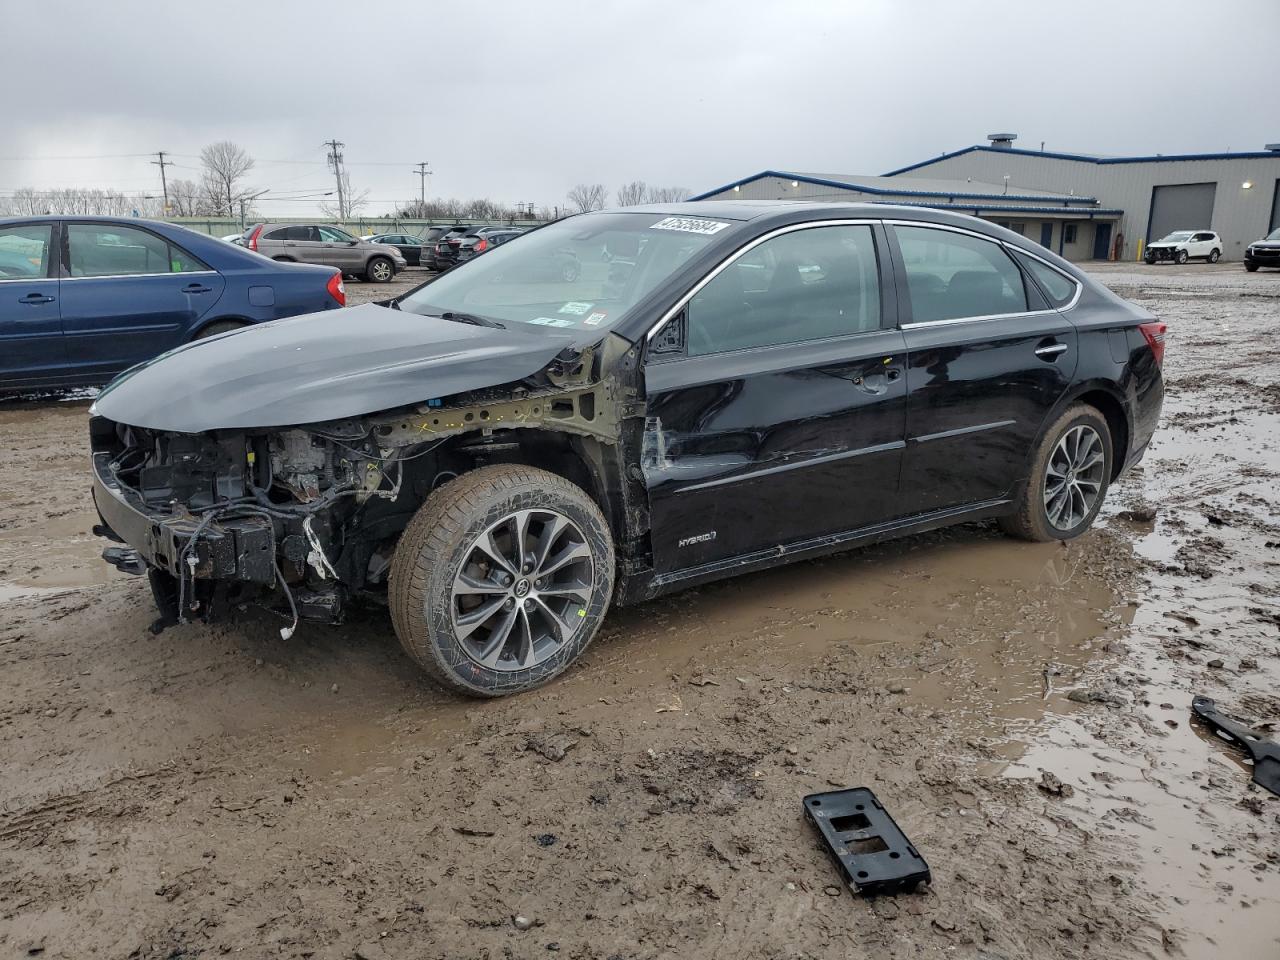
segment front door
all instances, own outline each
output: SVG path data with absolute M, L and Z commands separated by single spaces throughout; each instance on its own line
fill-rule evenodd
M 1093 253 L 1093 260 L 1109 260 L 1111 251 L 1111 235 L 1112 225 L 1108 223 L 1096 223 Z
M 324 263 L 337 267 L 345 273 L 355 273 L 362 272 L 364 268 L 364 251 L 360 248 L 356 239 L 343 231 L 333 227 L 321 225 L 318 229 L 323 251 Z
M 114 223 L 69 223 L 64 226 L 66 275 L 60 284 L 63 332 L 68 364 L 81 376 L 99 381 L 190 340 L 196 320 L 211 308 L 223 291 L 223 277 L 180 248 L 146 229 Z
M 804 225 L 755 244 L 718 271 L 673 321 L 679 336 L 654 338 L 646 368 L 647 418 L 641 458 L 651 504 L 655 567 L 660 574 L 777 550 L 882 522 L 894 515 L 905 424 L 904 336 L 893 328 L 892 298 L 883 296 L 882 272 L 889 269 L 873 223 Z M 664 338 L 677 345 L 669 355 L 658 352 Z
M 897 246 L 906 303 L 899 308 L 907 349 L 907 437 L 901 497 L 904 515 L 918 515 L 998 501 L 1008 496 L 1024 474 L 1033 443 L 1048 416 L 1069 385 L 1077 360 L 1075 327 L 1059 312 L 1051 308 L 1035 284 L 1029 281 L 1001 243 L 960 230 L 898 224 L 890 230 Z
M 55 381 L 64 374 L 61 369 L 64 359 L 60 313 L 56 227 L 52 222 L 0 226 L 0 387 L 10 388 Z

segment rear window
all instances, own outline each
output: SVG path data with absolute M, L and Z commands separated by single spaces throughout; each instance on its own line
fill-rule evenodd
M 1074 298 L 1077 286 L 1075 281 L 1039 260 L 1017 251 L 1018 259 L 1031 274 L 1038 285 L 1045 294 L 1052 306 L 1059 309 L 1069 303 Z

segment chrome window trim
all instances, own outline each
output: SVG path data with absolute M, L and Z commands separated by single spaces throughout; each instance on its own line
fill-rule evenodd
M 174 271 L 159 273 L 141 273 L 104 275 L 52 278 L 61 280 L 61 282 L 91 280 L 103 280 L 134 279 L 142 277 L 179 277 L 209 275 L 217 275 L 218 271 L 210 269 L 198 271 Z
M 0 284 L 7 283 L 22 283 L 45 282 L 57 282 L 60 278 L 56 276 L 51 277 L 47 276 L 40 277 L 20 278 L 0 278 Z
M 1044 316 L 1063 313 L 1075 307 L 1082 295 L 1084 285 L 1078 280 L 1065 273 L 1042 257 L 1020 247 L 971 229 L 927 221 L 905 220 L 884 220 L 886 226 L 902 226 L 942 230 L 967 235 L 999 246 L 1012 258 L 1010 251 L 1016 251 L 1035 259 L 1064 276 L 1075 285 L 1075 293 L 1071 300 L 1061 308 L 1051 308 L 1044 310 L 1028 310 L 1008 313 L 905 323 L 899 325 L 903 330 L 970 323 L 988 322 L 994 320 L 1033 316 Z
M 710 271 L 669 309 L 648 331 L 645 337 L 646 341 L 650 340 L 669 322 L 708 284 L 724 270 L 744 255 L 761 244 L 777 236 L 805 229 L 834 226 L 855 225 L 873 226 L 884 221 L 876 218 L 849 218 L 810 221 L 779 227 L 754 239 L 731 253 Z M 883 291 L 880 291 L 880 299 L 883 300 Z M 877 284 L 880 279 L 877 273 Z

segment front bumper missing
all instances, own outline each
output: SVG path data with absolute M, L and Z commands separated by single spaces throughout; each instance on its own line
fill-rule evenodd
M 132 549 L 104 559 L 129 572 L 139 572 L 135 560 L 176 577 L 186 576 L 203 579 L 270 585 L 275 583 L 275 531 L 267 518 L 247 517 L 201 523 L 201 518 L 187 514 L 173 514 L 161 511 L 145 503 L 135 491 L 123 486 L 115 479 L 109 453 L 94 453 L 93 458 L 93 498 L 106 531 Z M 198 541 L 191 547 L 191 541 L 199 528 Z

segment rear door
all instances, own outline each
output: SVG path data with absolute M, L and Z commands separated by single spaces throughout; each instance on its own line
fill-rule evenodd
M 13 387 L 55 381 L 64 373 L 61 369 L 65 360 L 60 315 L 57 245 L 58 224 L 46 222 L 0 226 L 0 386 Z
M 891 226 L 907 352 L 907 434 L 901 503 L 903 515 L 916 515 L 1002 500 L 1024 475 L 1031 448 L 1049 414 L 1070 384 L 1078 358 L 1074 325 L 1047 303 L 1000 242 L 956 228 L 901 222 Z
M 68 364 L 81 375 L 100 380 L 190 340 L 198 319 L 216 303 L 225 285 L 222 276 L 172 242 L 144 228 L 118 224 L 68 221 L 63 228 L 64 277 L 60 283 L 63 333 Z
M 654 561 L 660 573 L 769 553 L 786 544 L 805 544 L 884 521 L 894 515 L 905 425 L 904 340 L 892 321 L 892 294 L 885 294 L 882 230 L 875 222 L 842 221 L 789 227 L 749 245 L 700 288 L 678 317 L 652 339 L 646 368 L 647 414 L 642 463 L 651 503 Z

